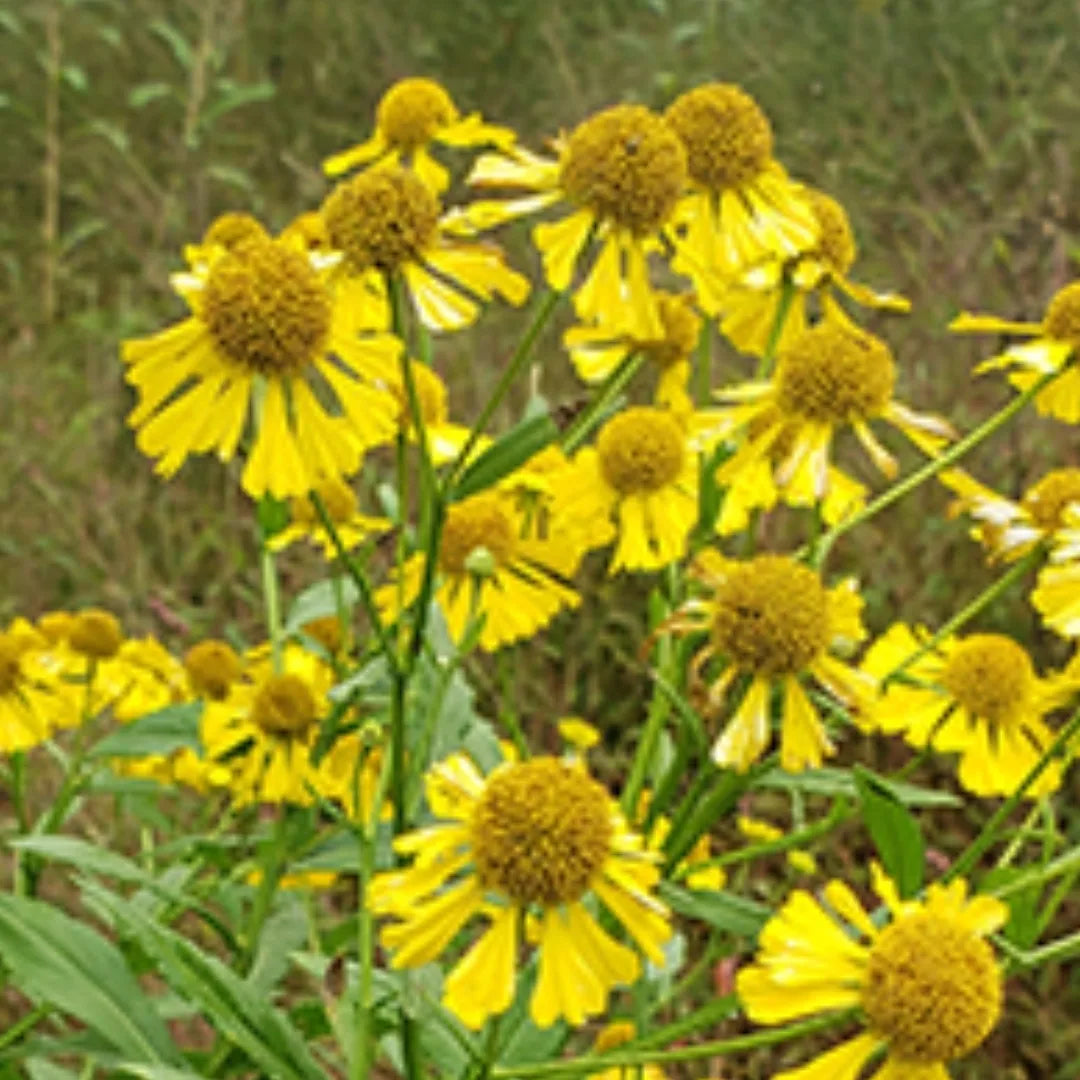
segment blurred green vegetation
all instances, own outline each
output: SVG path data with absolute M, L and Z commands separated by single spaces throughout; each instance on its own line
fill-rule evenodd
M 999 377 L 972 381 L 970 369 L 995 343 L 947 337 L 944 323 L 961 306 L 1037 318 L 1050 294 L 1075 273 L 1077 213 L 1080 6 L 1065 0 L 1037 4 L 994 0 L 439 0 L 0 0 L 0 449 L 0 620 L 93 602 L 113 608 L 129 628 L 182 642 L 197 634 L 257 627 L 261 619 L 251 507 L 216 460 L 192 462 L 168 485 L 155 479 L 122 423 L 132 399 L 123 382 L 117 342 L 166 324 L 184 311 L 167 284 L 183 246 L 225 209 L 249 209 L 275 228 L 322 199 L 322 158 L 366 136 L 379 94 L 399 76 L 428 73 L 444 82 L 463 111 L 477 109 L 535 142 L 614 100 L 638 100 L 660 108 L 690 85 L 713 79 L 737 82 L 756 95 L 776 125 L 778 154 L 793 173 L 833 193 L 848 207 L 860 242 L 859 279 L 908 294 L 916 307 L 909 319 L 869 320 L 895 347 L 902 372 L 898 395 L 914 407 L 943 412 L 965 430 L 1009 397 Z M 514 679 L 526 716 L 585 711 L 610 731 L 640 718 L 639 661 L 647 584 L 597 578 L 580 618 L 561 621 L 520 663 L 476 671 L 487 698 L 504 700 Z M 874 631 L 898 616 L 935 625 L 992 580 L 963 523 L 945 518 L 945 492 L 931 486 L 843 541 L 830 568 L 859 575 Z M 1044 972 L 1037 997 L 994 1040 L 1001 1076 L 1047 1076 L 1078 1050 L 1052 1000 L 1069 1000 L 1066 972 Z M 969 464 L 978 477 L 1013 495 L 1053 465 L 1078 464 L 1075 431 L 1028 416 L 980 449 Z M 438 364 L 450 380 L 455 417 L 465 420 L 524 323 L 512 312 L 492 311 L 475 331 L 439 342 Z M 1004 629 L 1039 647 L 1043 662 L 1062 660 L 1018 591 L 986 614 L 982 628 Z M 548 334 L 540 387 L 554 404 L 579 395 L 568 363 Z M 286 588 L 310 580 L 316 564 L 293 555 L 285 561 Z M 726 351 L 717 356 L 716 379 L 741 377 L 747 365 Z M 793 527 L 768 521 L 764 543 L 782 546 Z M 534 258 L 516 242 L 518 265 Z

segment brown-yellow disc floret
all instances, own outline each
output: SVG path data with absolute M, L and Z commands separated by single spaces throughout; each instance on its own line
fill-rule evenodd
M 335 656 L 343 649 L 345 642 L 345 631 L 340 618 L 335 615 L 329 615 L 310 620 L 302 625 L 302 631 L 320 644 L 331 656 Z
M 1053 296 L 1046 310 L 1043 323 L 1047 337 L 1054 340 L 1067 342 L 1075 347 L 1080 347 L 1080 280 L 1065 286 Z
M 1049 472 L 1027 491 L 1022 498 L 1022 505 L 1038 528 L 1050 531 L 1060 528 L 1063 524 L 1063 511 L 1071 504 L 1080 504 L 1080 468 L 1065 468 Z
M 690 358 L 700 336 L 702 320 L 694 308 L 692 298 L 688 295 L 657 291 L 656 295 L 659 313 L 664 335 L 661 339 L 644 343 L 643 348 L 650 359 L 663 369 Z
M 0 632 L 0 696 L 7 694 L 15 690 L 21 680 L 21 663 L 22 647 L 13 635 L 6 633 Z
M 1001 1007 L 1001 981 L 990 945 L 958 921 L 929 911 L 905 915 L 885 928 L 872 944 L 861 1001 L 873 1032 L 889 1041 L 890 1058 L 923 1065 L 946 1062 L 968 1053 L 982 1042 L 999 1018 Z
M 207 639 L 192 646 L 186 653 L 183 659 L 185 671 L 195 693 L 216 701 L 224 700 L 230 688 L 242 675 L 242 662 L 234 649 L 223 640 Z
M 473 852 L 480 883 L 522 905 L 537 904 L 545 906 L 574 903 L 583 895 L 609 855 L 612 833 L 607 792 L 579 767 L 549 756 L 504 766 L 490 777 L 475 811 L 471 827 Z
M 356 497 L 352 488 L 343 480 L 337 477 L 321 479 L 314 489 L 332 523 L 339 525 L 346 523 L 357 514 L 358 508 Z M 322 523 L 310 494 L 290 499 L 290 513 L 293 523 L 307 527 L 313 527 Z
M 815 571 L 785 556 L 761 555 L 747 562 L 732 564 L 714 592 L 711 634 L 714 648 L 740 669 L 765 677 L 792 675 L 802 670 L 827 648 L 829 636 L 827 595 Z
M 376 108 L 376 124 L 386 141 L 394 148 L 411 151 L 427 143 L 440 129 L 454 122 L 458 116 L 457 110 L 444 88 L 433 80 L 421 77 L 410 77 L 396 82 L 384 95 Z
M 252 721 L 267 734 L 284 738 L 303 738 L 318 718 L 318 707 L 311 689 L 305 681 L 295 674 L 285 673 L 270 676 L 258 690 L 252 706 Z
M 766 168 L 772 156 L 773 138 L 769 121 L 753 98 L 732 84 L 714 83 L 695 88 L 683 94 L 668 107 L 664 116 L 686 147 L 690 177 L 705 188 L 717 192 L 737 187 L 753 180 Z
M 975 634 L 964 639 L 949 656 L 942 678 L 945 689 L 971 714 L 993 724 L 1006 722 L 1030 702 L 1037 681 L 1032 663 L 1026 651 L 1012 639 L 1000 634 Z
M 323 351 L 330 326 L 331 306 L 329 295 L 304 254 L 278 242 L 249 241 L 212 264 L 202 296 L 200 314 L 221 354 L 248 373 L 282 377 L 296 376 Z
M 405 263 L 416 261 L 435 239 L 440 211 L 438 200 L 414 173 L 398 166 L 367 171 L 339 184 L 324 202 L 322 212 L 333 248 L 342 252 L 350 268 L 358 274 L 373 268 L 385 272 L 395 271 Z
M 111 613 L 100 609 L 92 608 L 77 612 L 71 625 L 68 641 L 72 649 L 92 659 L 98 660 L 107 659 L 115 655 L 123 642 L 123 636 L 119 622 Z
M 616 416 L 605 425 L 597 438 L 597 453 L 601 472 L 608 483 L 621 495 L 646 494 L 657 491 L 672 483 L 681 473 L 686 452 L 684 434 L 679 424 L 668 411 L 650 407 L 640 406 L 630 408 Z
M 838 201 L 816 189 L 807 188 L 802 192 L 819 227 L 816 249 L 819 256 L 831 272 L 837 275 L 845 275 L 853 264 L 856 256 L 856 245 L 847 213 Z
M 884 342 L 867 332 L 825 319 L 800 335 L 779 355 L 776 377 L 777 406 L 787 415 L 833 425 L 863 421 L 881 415 L 890 402 L 895 382 L 895 364 L 890 350 Z
M 462 574 L 467 570 L 470 555 L 481 548 L 489 552 L 497 567 L 505 565 L 514 554 L 516 535 L 514 524 L 507 510 L 497 495 L 483 493 L 451 505 L 448 509 L 440 541 L 439 566 L 446 574 Z
M 676 135 L 659 116 L 643 106 L 619 105 L 600 112 L 581 123 L 568 138 L 561 162 L 561 185 L 572 202 L 591 211 L 599 220 L 611 222 L 637 236 L 648 235 L 664 223 L 674 207 L 686 181 L 686 154 Z
M 226 212 L 215 219 L 203 234 L 203 246 L 217 245 L 229 251 L 233 251 L 249 241 L 269 240 L 269 235 L 261 223 L 253 216 L 245 212 Z

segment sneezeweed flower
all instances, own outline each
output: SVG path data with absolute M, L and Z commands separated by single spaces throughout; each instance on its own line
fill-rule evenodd
M 325 200 L 321 209 L 332 247 L 343 256 L 334 273 L 335 291 L 354 311 L 361 325 L 386 326 L 389 309 L 387 277 L 400 276 L 422 323 L 434 331 L 463 329 L 479 316 L 481 301 L 489 301 L 496 294 L 518 307 L 529 294 L 529 281 L 505 264 L 501 251 L 491 243 L 467 242 L 451 235 L 444 225 L 439 199 L 411 172 L 399 167 L 389 167 L 362 173 L 338 184 Z
M 1080 345 L 1080 280 L 1065 286 L 1052 297 L 1040 322 L 1011 321 L 993 316 L 963 312 L 950 323 L 949 330 L 962 333 L 987 333 L 1021 336 L 1032 340 L 1010 346 L 1004 352 L 981 363 L 974 369 L 977 374 L 990 370 L 1010 370 L 1009 381 L 1015 388 L 1024 391 L 1045 375 L 1055 372 L 1061 373 L 1035 396 L 1035 405 L 1039 412 L 1070 423 L 1080 422 L 1080 373 L 1074 360 Z
M 910 657 L 924 648 L 929 635 L 924 630 L 895 623 L 868 651 L 862 667 L 880 681 L 904 664 L 903 674 L 889 683 L 870 713 L 870 721 L 884 732 L 902 734 L 910 745 L 960 755 L 958 778 L 963 787 L 977 796 L 1010 796 L 1053 741 L 1053 735 L 1043 717 L 1064 702 L 1080 684 L 1072 680 L 1045 680 L 1038 677 L 1027 651 L 1014 640 L 1001 634 L 975 634 L 962 637 L 949 636 L 911 662 Z M 1060 784 L 1061 768 L 1053 762 L 1025 794 L 1035 798 L 1055 790 Z
M 154 638 L 149 636 L 141 639 L 131 639 L 123 642 L 117 656 L 128 665 L 129 681 L 122 695 L 113 703 L 112 712 L 119 721 L 126 722 L 181 702 L 186 699 L 186 679 L 182 663 Z
M 376 125 L 374 134 L 363 142 L 326 159 L 322 165 L 328 176 L 338 176 L 358 166 L 402 165 L 409 168 L 437 195 L 449 187 L 449 172 L 428 153 L 432 142 L 455 148 L 490 146 L 509 148 L 516 139 L 511 129 L 485 123 L 477 112 L 462 118 L 447 91 L 438 83 L 428 78 L 412 77 L 400 80 L 388 89 L 376 107 Z
M 690 276 L 701 296 L 703 306 L 712 313 L 709 297 L 716 295 L 715 278 L 708 272 L 717 267 L 723 277 L 731 278 L 749 266 L 773 258 L 789 259 L 815 246 L 819 225 L 805 197 L 773 156 L 773 133 L 768 119 L 753 98 L 732 84 L 710 83 L 685 92 L 668 107 L 663 116 L 685 146 L 688 164 L 689 190 L 680 201 L 675 218 L 687 232 L 674 267 Z
M 573 458 L 572 466 L 560 475 L 556 494 L 557 516 L 589 537 L 591 547 L 615 541 L 616 547 L 609 564 L 609 573 L 625 570 L 656 570 L 682 557 L 698 514 L 698 456 L 683 420 L 677 412 L 640 405 L 626 409 L 603 424 L 594 446 L 582 448 Z
M 556 141 L 557 158 L 542 157 L 517 147 L 506 153 L 481 156 L 467 181 L 474 187 L 508 189 L 531 193 L 508 200 L 481 200 L 462 210 L 459 223 L 485 229 L 550 206 L 567 206 L 571 213 L 556 222 L 536 225 L 532 236 L 542 258 L 545 278 L 553 289 L 566 291 L 593 241 L 600 247 L 595 261 L 574 293 L 575 309 L 584 320 L 613 323 L 640 340 L 662 339 L 664 332 L 656 298 L 650 284 L 646 255 L 659 245 L 686 180 L 686 153 L 674 132 L 659 116 L 641 105 L 617 105 L 588 117 L 567 136 Z
M 1067 638 L 1080 637 L 1080 564 L 1075 553 L 1071 561 L 1045 566 L 1039 573 L 1036 586 L 1031 595 L 1031 601 L 1042 617 L 1045 624 L 1056 633 Z M 1074 550 L 1080 542 L 1080 515 L 1077 515 L 1075 526 L 1069 530 L 1077 536 L 1073 543 Z
M 230 644 L 218 639 L 206 639 L 190 647 L 183 656 L 183 664 L 191 696 L 195 698 L 205 698 L 212 701 L 221 701 L 225 699 L 233 685 L 241 679 L 244 673 L 243 660 Z
M 78 714 L 60 682 L 59 675 L 48 666 L 36 665 L 33 658 L 49 647 L 48 639 L 26 620 L 19 618 L 0 631 L 0 751 L 9 753 L 27 750 L 47 740 L 56 728 L 77 722 Z
M 456 459 L 470 436 L 470 428 L 449 421 L 447 386 L 434 369 L 426 364 L 410 360 L 409 365 L 429 456 L 435 465 L 445 464 Z M 397 420 L 399 428 L 410 441 L 419 441 L 405 381 L 399 373 L 387 384 L 398 405 Z M 474 452 L 478 454 L 488 447 L 491 440 L 483 435 L 474 443 Z
M 325 273 L 314 268 L 307 254 L 283 242 L 251 240 L 230 251 L 220 249 L 186 295 L 192 316 L 153 336 L 123 343 L 127 380 L 137 389 L 139 400 L 127 421 L 137 431 L 137 446 L 155 461 L 158 474 L 171 477 L 191 454 L 214 450 L 224 463 L 235 457 L 251 414 L 253 434 L 240 483 L 254 499 L 268 493 L 280 498 L 304 494 L 323 477 L 355 473 L 363 450 L 393 435 L 393 401 L 372 382 L 390 370 L 402 346 L 389 334 L 358 335 L 355 316 L 326 285 Z M 329 411 L 323 399 L 333 396 L 337 406 Z
M 838 429 L 850 427 L 878 469 L 889 478 L 896 474 L 897 463 L 871 430 L 871 421 L 885 420 L 908 437 L 921 451 L 934 456 L 954 433 L 943 418 L 916 412 L 892 398 L 896 371 L 891 349 L 880 339 L 849 324 L 826 319 L 800 335 L 780 356 L 771 381 L 746 383 L 715 392 L 724 405 L 702 418 L 715 438 L 750 435 L 716 473 L 717 482 L 725 486 L 763 458 L 775 462 L 774 479 L 784 499 L 798 505 L 812 504 L 828 497 L 834 475 L 830 470 L 831 444 Z
M 870 919 L 849 886 L 835 879 L 824 888 L 824 905 L 802 889 L 794 892 L 761 932 L 756 962 L 738 972 L 737 992 L 751 1020 L 771 1025 L 832 1010 L 859 1009 L 866 1030 L 803 1066 L 775 1075 L 784 1080 L 856 1080 L 866 1063 L 884 1051 L 887 1058 L 872 1080 L 949 1080 L 946 1065 L 981 1045 L 1000 1017 L 1003 994 L 1002 979 L 993 951 L 985 938 L 1006 923 L 1009 909 L 999 900 L 986 896 L 968 898 L 966 882 L 958 879 L 946 885 L 930 884 L 924 901 L 901 901 L 896 886 L 876 863 L 871 866 L 874 890 L 887 907 L 891 919 L 881 929 Z
M 171 275 L 170 282 L 180 295 L 186 295 L 185 290 L 198 285 L 198 274 L 204 274 L 211 261 L 222 252 L 231 252 L 252 241 L 267 241 L 271 238 L 264 226 L 252 214 L 245 212 L 231 211 L 218 216 L 205 231 L 199 244 L 184 245 L 183 256 L 190 270 Z
M 592 910 L 598 901 L 654 963 L 663 963 L 662 946 L 671 934 L 666 908 L 652 894 L 660 874 L 655 859 L 644 852 L 641 838 L 630 831 L 607 791 L 589 775 L 582 762 L 546 757 L 504 762 L 485 778 L 467 756 L 458 753 L 427 772 L 427 799 L 437 822 L 395 839 L 397 852 L 416 855 L 410 868 L 378 875 L 371 886 L 374 911 L 397 918 L 381 931 L 394 968 L 412 968 L 435 960 L 477 914 L 489 920 L 485 932 L 448 974 L 442 1003 L 472 1029 L 481 1027 L 489 1017 L 505 1012 L 513 1002 L 522 922 L 533 923 L 539 952 L 538 975 L 528 1008 L 533 1022 L 544 1028 L 562 1018 L 574 1026 L 605 1010 L 611 989 L 632 984 L 642 971 L 638 954 L 603 928 Z
M 345 550 L 350 551 L 374 536 L 389 529 L 391 524 L 387 518 L 360 514 L 358 501 L 354 490 L 343 478 L 331 477 L 318 482 L 312 490 L 320 500 Z M 289 499 L 290 525 L 269 539 L 267 546 L 274 551 L 282 550 L 299 540 L 307 540 L 318 547 L 329 561 L 337 558 L 337 548 L 330 533 L 325 527 L 309 492 Z
M 803 684 L 811 678 L 847 709 L 859 723 L 876 687 L 870 676 L 857 670 L 833 653 L 847 652 L 866 635 L 860 619 L 862 601 L 851 579 L 827 590 L 815 571 L 787 556 L 766 554 L 744 561 L 729 560 L 711 550 L 699 554 L 692 571 L 706 591 L 683 605 L 661 628 L 678 634 L 705 631 L 710 638 L 691 660 L 691 683 L 701 685 L 705 666 L 714 660 L 724 665 L 702 695 L 705 711 L 714 716 L 729 698 L 738 702 L 711 752 L 716 764 L 745 772 L 762 754 L 771 740 L 774 697 L 779 699 L 781 766 L 790 773 L 817 766 L 835 749 Z
M 499 491 L 486 491 L 449 505 L 443 526 L 437 558 L 435 598 L 445 618 L 453 641 L 460 642 L 474 620 L 483 618 L 478 647 L 489 652 L 536 634 L 562 610 L 577 608 L 581 599 L 567 583 L 576 570 L 581 553 L 575 545 L 566 545 L 559 536 L 542 537 L 526 535 L 523 517 L 509 494 Z M 418 552 L 405 563 L 400 580 L 396 576 L 375 595 L 384 619 L 392 622 L 418 597 L 424 572 L 425 556 Z
M 800 185 L 798 189 L 812 212 L 818 226 L 818 237 L 813 247 L 787 260 L 773 258 L 749 268 L 730 285 L 719 304 L 721 317 L 720 329 L 737 349 L 758 356 L 764 355 L 771 340 L 786 280 L 791 291 L 790 304 L 780 328 L 775 348 L 786 349 L 809 326 L 808 311 L 811 297 L 816 298 L 821 313 L 825 318 L 847 321 L 848 317 L 833 292 L 841 292 L 860 305 L 893 312 L 908 312 L 910 302 L 895 293 L 877 292 L 849 278 L 848 273 L 856 257 L 855 241 L 846 212 L 839 202 L 814 188 Z
M 247 679 L 233 683 L 224 700 L 206 702 L 199 731 L 207 760 L 230 769 L 228 785 L 235 806 L 264 802 L 310 805 L 318 795 L 335 797 L 338 783 L 331 778 L 325 757 L 317 765 L 311 760 L 323 717 L 332 710 L 328 694 L 336 679 L 332 668 L 313 653 L 293 644 L 284 647 L 281 672 L 275 672 L 268 657 L 252 658 Z
M 940 474 L 940 480 L 958 496 L 949 508 L 950 515 L 969 514 L 976 522 L 970 533 L 987 549 L 990 560 L 1014 561 L 1025 555 L 1039 543 L 1056 541 L 1060 534 L 1067 529 L 1066 513 L 1070 507 L 1080 512 L 1080 468 L 1064 468 L 1051 471 L 1026 490 L 1018 501 L 1011 500 L 977 481 L 961 469 L 948 470 Z
M 680 411 L 691 411 L 692 404 L 686 392 L 691 368 L 691 359 L 701 332 L 702 322 L 690 294 L 677 294 L 656 290 L 656 298 L 662 332 L 659 337 L 638 339 L 613 324 L 604 321 L 575 325 L 567 330 L 562 339 L 577 373 L 586 383 L 598 383 L 610 375 L 633 354 L 642 353 L 656 369 L 658 377 L 655 399 L 657 405 Z

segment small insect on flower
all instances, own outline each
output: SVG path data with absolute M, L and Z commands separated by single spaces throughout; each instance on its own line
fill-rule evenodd
M 875 926 L 848 885 L 835 879 L 824 888 L 824 905 L 804 890 L 796 890 L 760 933 L 757 958 L 738 973 L 737 992 L 751 1021 L 771 1025 L 834 1010 L 859 1009 L 866 1030 L 801 1067 L 775 1074 L 777 1080 L 857 1080 L 865 1064 L 884 1052 L 887 1059 L 871 1080 L 948 1080 L 947 1064 L 970 1053 L 982 1043 L 1000 1018 L 1003 994 L 1001 973 L 986 937 L 1005 924 L 1009 911 L 1001 901 L 984 895 L 968 899 L 966 882 L 958 879 L 946 885 L 930 884 L 924 901 L 900 899 L 895 883 L 874 862 L 871 869 L 874 890 L 887 907 L 891 920 L 883 927 Z
M 370 898 L 375 912 L 395 919 L 383 927 L 381 938 L 395 968 L 412 968 L 435 960 L 477 915 L 489 922 L 482 936 L 452 968 L 444 984 L 443 1003 L 469 1027 L 480 1028 L 489 1017 L 505 1012 L 513 1004 L 521 934 L 537 944 L 539 965 L 528 1009 L 535 1024 L 545 1028 L 561 1018 L 575 1026 L 604 1011 L 612 988 L 632 985 L 642 972 L 639 955 L 604 929 L 593 912 L 598 902 L 654 963 L 663 963 L 663 945 L 671 933 L 666 907 L 652 895 L 659 876 L 657 859 L 645 851 L 640 837 L 630 831 L 607 791 L 587 773 L 583 761 L 542 757 L 502 763 L 485 778 L 465 754 L 457 754 L 430 769 L 426 778 L 427 799 L 437 822 L 395 839 L 397 852 L 416 856 L 410 867 L 376 876 Z

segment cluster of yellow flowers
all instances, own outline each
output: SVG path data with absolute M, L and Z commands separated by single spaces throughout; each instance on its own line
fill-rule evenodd
M 274 235 L 247 213 L 226 213 L 189 249 L 172 285 L 191 311 L 181 323 L 122 347 L 138 446 L 167 478 L 195 453 L 242 460 L 241 486 L 255 500 L 289 500 L 289 527 L 264 536 L 267 553 L 308 538 L 332 561 L 394 531 L 400 556 L 371 591 L 371 620 L 384 626 L 424 619 L 417 601 L 435 600 L 453 641 L 493 651 L 532 636 L 583 601 L 574 581 L 588 553 L 609 548 L 608 573 L 690 566 L 680 592 L 652 639 L 693 637 L 683 681 L 692 707 L 719 726 L 711 752 L 716 766 L 746 774 L 779 735 L 779 766 L 790 773 L 821 766 L 850 725 L 958 756 L 958 783 L 977 796 L 1046 795 L 1060 786 L 1069 759 L 1046 761 L 1056 736 L 1044 718 L 1080 693 L 1080 660 L 1040 678 L 1022 645 L 1001 633 L 958 636 L 897 622 L 853 660 L 866 635 L 856 581 L 828 582 L 815 541 L 798 553 L 723 554 L 715 540 L 753 533 L 757 516 L 780 503 L 812 510 L 819 527 L 848 528 L 867 510 L 868 488 L 833 462 L 833 440 L 848 428 L 885 478 L 899 467 L 871 425 L 884 420 L 933 463 L 958 436 L 949 423 L 895 399 L 896 360 L 887 343 L 857 324 L 844 302 L 901 313 L 908 302 L 852 280 L 856 248 L 845 210 L 829 196 L 791 178 L 774 156 L 771 124 L 740 88 L 719 82 L 687 91 L 662 112 L 621 104 L 595 114 L 535 153 L 507 129 L 461 114 L 436 82 L 406 78 L 379 102 L 374 136 L 324 162 L 330 176 L 346 175 L 321 203 Z M 529 1011 L 536 1024 L 579 1023 L 606 1011 L 611 991 L 639 979 L 643 957 L 663 967 L 672 913 L 658 895 L 668 820 L 621 808 L 585 766 L 588 727 L 567 726 L 566 754 L 527 757 L 504 744 L 502 762 L 485 773 L 466 752 L 422 762 L 428 815 L 393 836 L 398 864 L 374 877 L 368 895 L 394 968 L 418 967 L 442 956 L 474 919 L 486 928 L 445 977 L 443 1003 L 472 1029 L 512 1006 L 523 940 L 538 947 Z M 376 812 L 388 744 L 366 741 L 356 716 L 328 748 L 318 742 L 326 718 L 340 708 L 332 692 L 364 650 L 336 616 L 240 654 L 222 642 L 203 641 L 178 660 L 151 639 L 126 642 L 111 615 L 88 612 L 13 623 L 0 637 L 0 748 L 20 752 L 108 708 L 125 721 L 181 701 L 202 700 L 198 747 L 124 768 L 231 793 L 235 804 L 329 802 L 365 820 Z M 867 1031 L 785 1078 L 853 1077 L 884 1048 L 878 1080 L 933 1079 L 983 1040 L 1001 1013 L 1001 977 L 986 937 L 1006 921 L 1005 905 L 954 880 L 907 900 L 875 864 L 872 884 L 888 919 L 870 918 L 847 884 L 830 880 L 820 902 L 799 889 L 763 930 L 758 960 L 740 971 L 737 988 L 751 1019 L 770 1024 L 824 1010 L 860 1009 Z M 562 340 L 577 375 L 598 389 L 591 429 L 571 426 L 476 490 L 458 495 L 454 483 L 501 444 L 450 416 L 447 388 L 430 362 L 430 336 L 472 326 L 486 301 L 523 305 L 531 287 L 487 234 L 502 224 L 545 211 L 531 232 L 549 291 L 539 319 L 565 294 L 575 315 Z M 995 560 L 1049 554 L 1033 598 L 1050 628 L 1080 637 L 1080 469 L 1053 471 L 1015 503 L 955 468 L 937 470 Z M 992 361 L 1047 414 L 1080 423 L 1080 283 L 1060 291 L 1037 326 L 963 314 L 952 328 L 1031 336 Z M 415 544 L 404 520 L 361 511 L 354 481 L 369 450 L 392 442 L 414 450 L 444 497 Z M 759 364 L 756 380 L 691 391 L 694 368 L 707 379 L 712 326 Z M 444 208 L 450 177 L 431 145 L 482 149 L 464 182 L 474 197 Z M 610 406 L 645 359 L 653 368 L 651 403 Z M 683 871 L 694 888 L 720 887 L 705 839 Z M 702 491 L 711 485 L 724 494 L 716 514 L 703 514 Z M 748 821 L 746 835 L 767 840 L 776 834 Z

